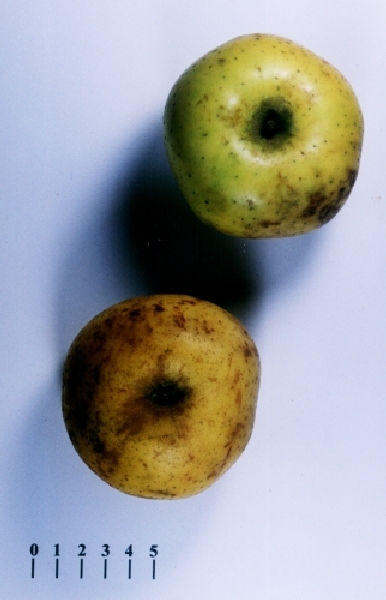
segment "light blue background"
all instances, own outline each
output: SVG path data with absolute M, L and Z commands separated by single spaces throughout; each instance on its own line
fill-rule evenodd
M 385 6 L 376 0 L 329 2 L 314 0 L 166 0 L 116 1 L 96 0 L 2 0 L 1 10 L 0 282 L 0 382 L 1 404 L 0 435 L 0 581 L 4 599 L 102 599 L 171 600 L 215 599 L 272 600 L 383 600 L 386 596 L 386 370 L 386 248 L 385 101 L 386 95 Z M 73 450 L 63 426 L 60 404 L 60 374 L 63 358 L 75 334 L 95 313 L 122 298 L 155 291 L 171 291 L 215 295 L 247 325 L 260 350 L 263 372 L 255 429 L 249 446 L 236 465 L 209 491 L 185 501 L 155 502 L 131 498 L 107 487 L 85 467 Z M 166 96 L 178 75 L 198 57 L 229 38 L 249 32 L 271 32 L 291 38 L 331 61 L 351 81 L 364 111 L 366 130 L 360 174 L 348 203 L 332 222 L 313 234 L 288 240 L 247 241 L 227 239 L 210 232 L 179 206 L 179 197 L 164 156 L 161 119 Z M 79 581 L 78 543 L 87 543 L 84 580 Z M 108 579 L 103 581 L 101 552 L 103 543 L 110 544 Z M 31 580 L 29 545 L 39 543 L 35 580 Z M 159 544 L 156 579 L 152 581 L 149 546 Z M 60 578 L 55 580 L 54 546 L 60 544 Z M 126 548 L 132 543 L 132 580 L 128 582 Z

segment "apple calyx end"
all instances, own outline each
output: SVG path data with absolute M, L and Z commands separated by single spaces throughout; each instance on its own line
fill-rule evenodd
M 191 395 L 191 388 L 180 383 L 180 382 L 170 379 L 163 379 L 152 384 L 145 394 L 145 398 L 152 404 L 157 407 L 166 409 L 168 408 L 172 409 L 183 404 Z
M 267 149 L 276 149 L 281 147 L 289 142 L 293 135 L 294 126 L 293 121 L 293 111 L 291 105 L 283 98 L 280 97 L 276 98 L 269 98 L 265 99 L 254 109 L 251 117 L 247 123 L 246 130 L 247 138 L 253 143 L 262 146 Z

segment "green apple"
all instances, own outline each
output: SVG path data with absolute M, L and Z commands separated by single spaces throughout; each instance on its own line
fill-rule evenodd
M 253 429 L 260 376 L 260 362 L 254 341 L 236 318 L 213 303 L 182 295 L 155 295 L 135 298 L 111 306 L 95 317 L 79 332 L 70 348 L 64 365 L 63 386 L 63 417 L 71 442 L 82 459 L 101 479 L 120 491 L 140 497 L 158 499 L 173 499 L 184 498 L 205 490 L 229 469 L 245 449 Z
M 180 77 L 171 90 L 166 103 L 164 118 L 166 152 L 180 189 L 193 210 L 204 222 L 227 234 L 244 237 L 271 237 L 303 234 L 329 221 L 341 208 L 351 191 L 358 173 L 364 128 L 362 113 L 357 99 L 349 83 L 339 71 L 314 53 L 291 41 L 274 35 L 254 34 L 236 38 L 214 49 L 194 63 Z

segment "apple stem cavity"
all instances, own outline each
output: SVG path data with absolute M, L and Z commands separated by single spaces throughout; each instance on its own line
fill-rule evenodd
M 159 407 L 172 408 L 183 403 L 191 394 L 191 388 L 183 386 L 178 382 L 171 380 L 165 380 L 153 384 L 146 394 L 146 398 L 153 404 Z
M 268 145 L 276 148 L 288 142 L 293 133 L 293 114 L 291 108 L 285 100 L 280 98 L 270 98 L 263 101 L 253 113 L 247 125 L 247 133 L 248 137 L 252 142 L 260 144 L 268 142 Z

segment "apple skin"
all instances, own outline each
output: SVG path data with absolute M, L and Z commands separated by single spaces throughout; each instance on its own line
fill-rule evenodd
M 310 51 L 287 39 L 267 34 L 250 34 L 233 39 L 211 51 L 193 64 L 179 78 L 169 93 L 164 112 L 164 125 L 166 153 L 180 189 L 193 210 L 204 222 L 227 234 L 243 237 L 272 237 L 296 235 L 308 232 L 327 222 L 336 215 L 350 194 L 358 173 L 364 130 L 363 116 L 357 99 L 350 85 L 340 72 Z
M 111 306 L 95 317 L 81 330 L 71 345 L 65 361 L 63 377 L 63 413 L 65 425 L 72 443 L 81 458 L 101 479 L 120 491 L 140 497 L 156 499 L 174 499 L 185 498 L 203 491 L 217 480 L 239 457 L 249 441 L 254 423 L 260 375 L 260 362 L 254 341 L 236 318 L 214 304 L 184 295 L 155 295 L 135 298 Z

